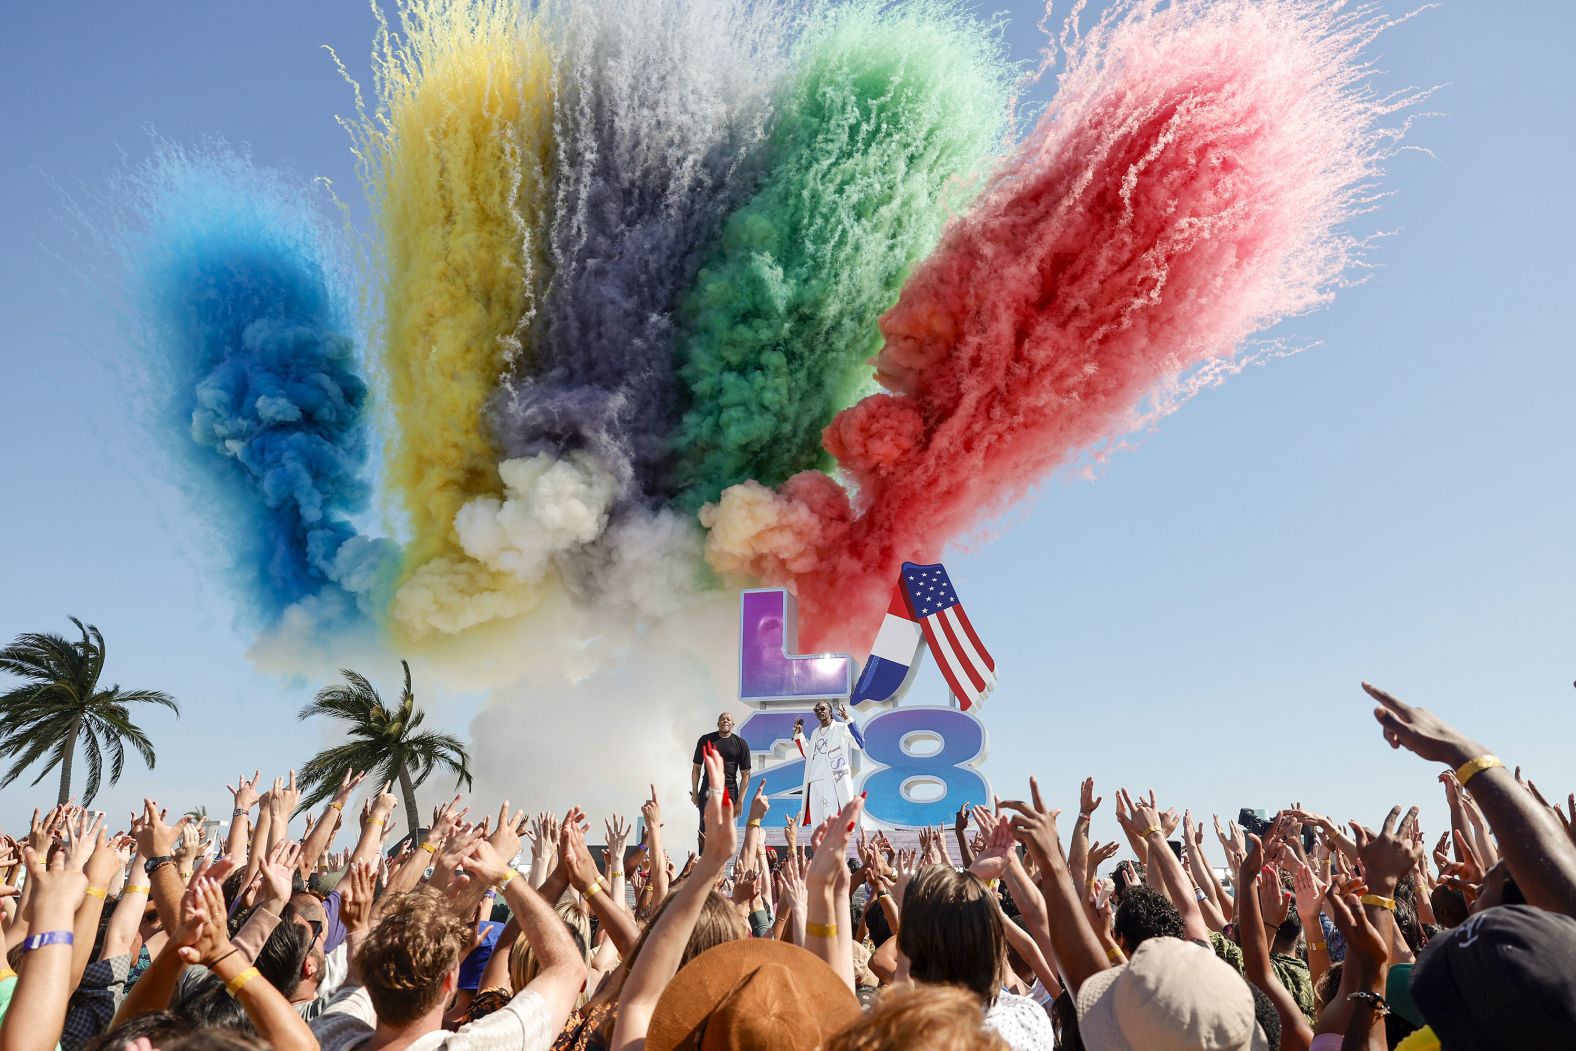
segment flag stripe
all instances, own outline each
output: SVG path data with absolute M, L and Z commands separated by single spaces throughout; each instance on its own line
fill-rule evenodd
M 961 604 L 955 607 L 955 614 L 960 623 L 967 638 L 984 666 L 994 673 L 995 669 L 994 660 L 980 641 L 974 629 Z
M 960 654 L 966 665 L 972 669 L 983 693 L 988 693 L 995 685 L 995 676 L 993 671 L 980 656 L 978 652 L 963 630 L 960 623 L 961 605 L 943 612 L 950 629 L 949 636 L 955 640 L 959 648 Z
M 982 694 L 985 687 L 985 682 L 976 666 L 959 644 L 958 636 L 954 631 L 951 619 L 948 615 L 949 610 L 943 610 L 934 617 L 945 636 L 949 651 L 967 677 L 976 697 Z
M 966 690 L 962 683 L 968 681 L 960 673 L 957 667 L 957 655 L 937 638 L 933 618 L 926 618 L 922 623 L 923 629 L 932 651 L 937 657 L 937 663 L 952 692 L 965 710 L 974 703 L 971 691 Z

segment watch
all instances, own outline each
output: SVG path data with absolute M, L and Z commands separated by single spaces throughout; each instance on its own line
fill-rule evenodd
M 173 856 L 169 855 L 159 855 L 145 860 L 144 867 L 145 874 L 151 875 L 155 870 L 164 865 L 173 863 Z

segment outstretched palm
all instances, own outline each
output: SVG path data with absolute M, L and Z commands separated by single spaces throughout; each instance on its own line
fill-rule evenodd
M 333 795 L 344 777 L 352 771 L 370 771 L 372 782 L 398 782 L 403 796 L 402 802 L 411 835 L 416 835 L 419 811 L 414 790 L 439 768 L 457 773 L 457 784 L 471 785 L 468 756 L 461 742 L 450 734 L 419 730 L 425 716 L 415 705 L 408 664 L 403 661 L 404 685 L 399 705 L 390 709 L 367 679 L 355 671 L 341 669 L 346 683 L 326 687 L 297 715 L 302 720 L 321 715 L 347 722 L 348 743 L 322 750 L 301 768 L 299 780 L 303 793 L 298 810 L 309 809 Z

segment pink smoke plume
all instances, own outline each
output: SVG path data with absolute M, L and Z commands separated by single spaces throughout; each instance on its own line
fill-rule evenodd
M 995 174 L 976 205 L 949 227 L 880 322 L 885 341 L 875 375 L 885 389 L 840 413 L 822 434 L 848 488 L 819 471 L 800 473 L 774 492 L 753 482 L 731 488 L 702 515 L 711 530 L 707 554 L 716 569 L 793 587 L 799 597 L 807 647 L 865 645 L 887 599 L 900 561 L 936 561 L 944 546 L 1060 467 L 1159 418 L 1195 387 L 1233 371 L 1251 334 L 1327 301 L 1364 246 L 1344 226 L 1376 201 L 1375 179 L 1403 129 L 1380 124 L 1422 94 L 1379 96 L 1369 86 L 1364 49 L 1387 24 L 1372 7 L 1301 0 L 1180 0 L 1121 4 L 1079 39 L 1069 19 L 1067 61 L 1054 98 L 1014 157 Z

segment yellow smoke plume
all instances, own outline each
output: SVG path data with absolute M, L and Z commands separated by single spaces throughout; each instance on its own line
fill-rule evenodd
M 483 412 L 505 371 L 520 375 L 530 367 L 529 327 L 544 276 L 534 236 L 550 206 L 546 178 L 551 149 L 551 59 L 540 32 L 515 0 L 397 0 L 397 29 L 378 12 L 380 28 L 372 52 L 378 110 L 368 115 L 358 98 L 359 121 L 348 123 L 382 243 L 382 363 L 391 417 L 388 480 L 402 500 L 410 531 L 401 586 L 392 607 L 395 630 L 413 639 L 518 615 L 536 603 L 540 590 L 557 586 L 551 577 L 530 583 L 477 562 L 464 551 L 454 521 L 466 502 L 500 492 L 497 454 Z

